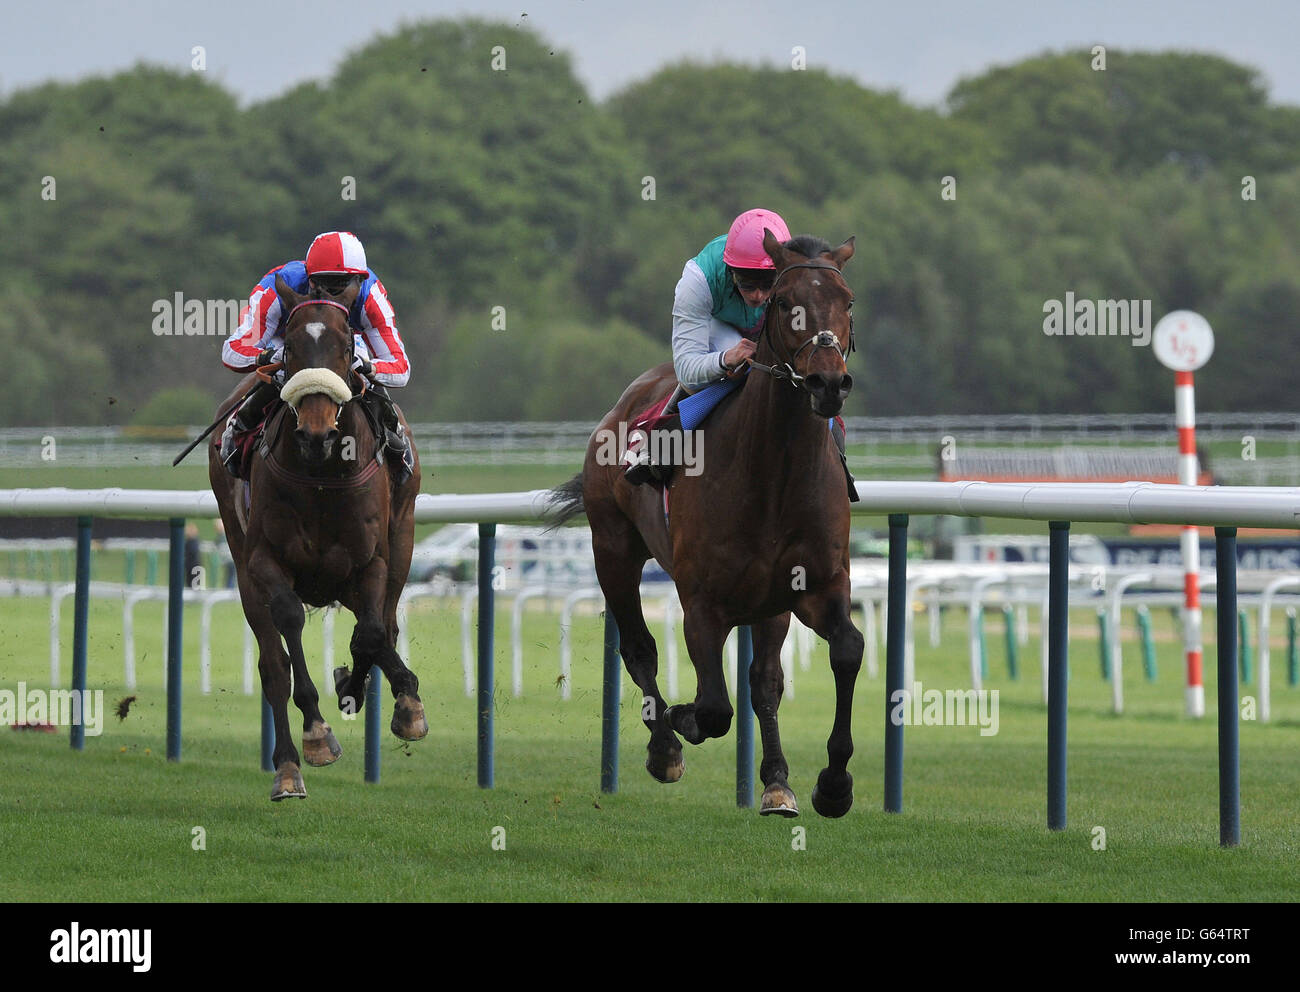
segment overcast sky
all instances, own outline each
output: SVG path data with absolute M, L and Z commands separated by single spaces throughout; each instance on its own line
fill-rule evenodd
M 959 78 L 1045 51 L 1100 44 L 1125 50 L 1191 50 L 1219 54 L 1261 70 L 1275 102 L 1300 104 L 1300 3 L 1295 0 L 918 0 L 816 0 L 529 0 L 464 2 L 460 0 L 286 0 L 277 4 L 258 0 L 47 0 L 10 5 L 0 20 L 0 90 L 5 94 L 47 79 L 70 80 L 129 67 L 140 60 L 188 69 L 193 45 L 205 46 L 208 72 L 247 103 L 274 96 L 301 80 L 327 78 L 344 54 L 405 21 L 471 15 L 526 24 L 572 56 L 577 73 L 597 99 L 684 57 L 789 65 L 793 45 L 806 49 L 808 65 L 853 77 L 868 87 L 897 90 L 914 103 L 937 104 Z

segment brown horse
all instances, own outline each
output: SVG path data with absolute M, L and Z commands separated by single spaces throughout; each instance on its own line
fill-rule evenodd
M 828 425 L 853 385 L 844 361 L 852 346 L 852 294 L 839 271 L 853 254 L 853 238 L 832 251 L 821 239 L 802 237 L 782 244 L 768 231 L 763 245 L 778 270 L 747 383 L 714 411 L 702 433 L 702 472 L 676 472 L 669 483 L 669 523 L 659 490 L 632 485 L 624 478 L 620 455 L 610 458 L 609 438 L 627 436 L 618 428 L 672 389 L 676 380 L 670 363 L 649 370 L 630 385 L 593 434 L 581 473 L 554 493 L 556 523 L 585 510 L 592 528 L 597 575 L 620 632 L 620 648 L 627 670 L 644 695 L 643 721 L 650 730 L 646 768 L 659 782 L 677 782 L 684 770 L 679 733 L 693 744 L 727 733 L 733 715 L 722 667 L 723 642 L 734 626 L 752 625 L 754 655 L 749 677 L 763 748 L 761 812 L 792 816 L 798 812 L 779 738 L 777 712 L 784 685 L 779 656 L 792 613 L 828 641 L 836 691 L 835 719 L 828 743 L 828 762 L 811 794 L 814 807 L 824 817 L 842 817 L 852 805 L 852 778 L 846 767 L 852 753 L 851 706 L 864 640 L 850 619 L 849 507 L 844 474 Z M 697 675 L 697 694 L 693 703 L 666 707 L 656 684 L 657 647 L 644 621 L 639 590 L 642 567 L 651 555 L 673 576 L 684 609 L 684 635 Z
M 412 550 L 414 501 L 420 485 L 418 457 L 412 477 L 394 491 L 390 474 L 379 458 L 380 443 L 358 397 L 365 384 L 352 370 L 354 337 L 346 317 L 359 289 L 354 285 L 336 298 L 301 296 L 278 277 L 275 289 L 289 318 L 284 332 L 282 406 L 273 414 L 251 463 L 249 483 L 232 478 L 220 462 L 217 448 L 209 446 L 209 474 L 237 571 L 243 609 L 260 647 L 259 668 L 263 690 L 275 718 L 273 800 L 307 796 L 286 711 L 290 693 L 304 717 L 303 756 L 313 766 L 331 764 L 342 750 L 318 708 L 318 697 L 301 648 L 306 604 L 317 607 L 341 602 L 358 620 L 350 642 L 354 669 L 337 668 L 334 673 L 340 708 L 349 717 L 362 707 L 371 666 L 378 665 L 390 682 L 395 701 L 391 730 L 403 740 L 419 740 L 428 730 L 415 676 L 402 662 L 394 649 L 397 637 L 396 606 L 408 574 Z M 224 409 L 252 382 L 249 375 L 219 408 Z

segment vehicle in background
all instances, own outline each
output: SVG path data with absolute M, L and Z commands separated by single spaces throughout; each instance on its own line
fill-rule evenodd
M 501 524 L 496 527 L 494 565 L 498 590 L 512 590 L 531 585 L 574 587 L 596 584 L 591 532 L 588 528 L 566 527 L 547 532 L 543 527 Z M 448 524 L 417 544 L 413 550 L 409 581 L 429 583 L 446 588 L 439 591 L 449 592 L 457 585 L 477 581 L 479 528 L 477 524 Z M 667 575 L 652 558 L 645 566 L 643 581 L 671 581 Z

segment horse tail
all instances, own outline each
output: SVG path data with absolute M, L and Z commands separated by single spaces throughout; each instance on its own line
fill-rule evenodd
M 584 480 L 583 472 L 580 472 L 571 479 L 550 491 L 547 498 L 548 508 L 546 516 L 548 523 L 546 531 L 554 530 L 585 511 L 583 496 Z

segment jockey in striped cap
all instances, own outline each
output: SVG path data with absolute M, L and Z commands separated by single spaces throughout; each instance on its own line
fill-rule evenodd
M 283 347 L 283 331 L 287 318 L 274 287 L 277 275 L 284 278 L 294 292 L 335 299 L 356 283 L 360 288 L 349 312 L 349 322 L 356 334 L 354 368 L 372 382 L 366 394 L 385 429 L 388 454 L 399 459 L 397 485 L 404 483 L 414 465 L 410 445 L 385 386 L 402 387 L 408 382 L 410 367 L 396 324 L 395 315 L 381 281 L 369 270 L 363 245 L 351 232 L 320 233 L 313 241 L 304 260 L 291 261 L 269 271 L 253 289 L 237 330 L 223 345 L 222 362 L 233 371 L 246 372 L 280 359 Z M 239 475 L 238 438 L 257 427 L 266 405 L 278 395 L 280 382 L 262 383 L 228 423 L 222 439 L 221 460 L 233 474 Z

